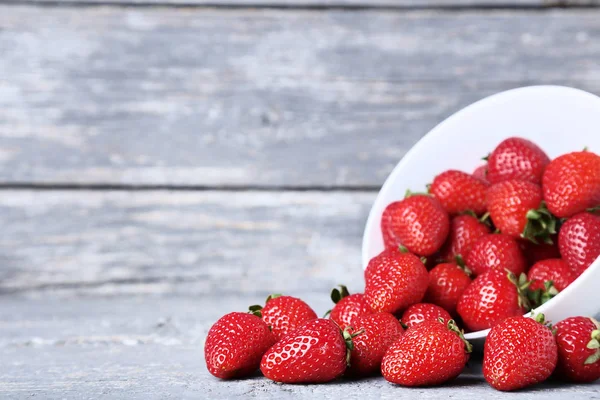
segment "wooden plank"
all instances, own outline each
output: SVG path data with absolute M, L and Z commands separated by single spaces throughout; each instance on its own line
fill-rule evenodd
M 346 11 L 222 10 L 189 8 L 51 7 L 47 8 L 0 6 L 0 182 L 6 185 L 19 182 L 75 184 L 239 186 L 282 187 L 377 187 L 410 146 L 442 119 L 470 102 L 502 90 L 537 83 L 573 85 L 600 94 L 600 39 L 600 11 L 590 10 L 433 12 Z
M 254 397 L 269 399 L 308 398 L 332 399 L 354 397 L 369 399 L 387 398 L 402 399 L 414 398 L 416 391 L 423 400 L 447 398 L 449 393 L 458 398 L 504 399 L 506 395 L 491 389 L 481 375 L 480 357 L 474 354 L 466 370 L 456 381 L 444 386 L 419 390 L 390 385 L 380 377 L 322 385 L 285 385 L 275 384 L 257 375 L 253 378 L 228 382 L 215 379 L 205 369 L 203 355 L 204 339 L 211 324 L 224 313 L 242 309 L 257 298 L 229 296 L 209 297 L 136 296 L 105 298 L 81 298 L 75 299 L 46 296 L 38 299 L 3 298 L 0 307 L 0 396 L 4 399 L 19 399 L 31 397 L 50 399 L 110 398 L 145 399 L 175 398 L 180 399 Z M 549 382 L 519 394 L 522 399 L 531 400 L 572 398 L 578 400 L 596 398 L 600 389 L 600 382 L 584 385 L 571 385 Z M 325 294 L 299 293 L 298 294 L 321 312 L 331 303 Z
M 111 295 L 121 293 L 190 293 L 205 294 L 260 293 L 261 298 L 273 290 L 285 292 L 313 290 L 328 293 L 333 286 L 346 281 L 351 288 L 362 288 L 362 271 L 360 263 L 361 234 L 375 193 L 347 192 L 171 192 L 163 191 L 135 192 L 73 191 L 2 191 L 0 198 L 0 224 L 3 228 L 0 238 L 0 294 L 58 291 L 71 293 Z

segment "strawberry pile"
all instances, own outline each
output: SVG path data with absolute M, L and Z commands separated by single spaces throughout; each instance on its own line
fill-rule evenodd
M 490 329 L 484 348 L 483 375 L 492 388 L 505 391 L 521 389 L 552 378 L 570 382 L 591 382 L 600 378 L 600 324 L 591 317 L 574 317 L 561 321 L 552 327 L 541 314 L 523 315 L 550 300 L 577 279 L 600 255 L 600 156 L 587 150 L 565 154 L 552 160 L 536 144 L 521 138 L 509 138 L 499 144 L 473 174 L 453 170 L 445 171 L 434 178 L 426 193 L 407 193 L 405 198 L 389 204 L 381 217 L 381 232 L 386 249 L 370 260 L 364 272 L 365 293 L 350 294 L 345 286 L 332 290 L 333 308 L 321 319 L 304 300 L 289 296 L 271 295 L 264 306 L 251 306 L 249 313 L 230 313 L 218 320 L 209 331 L 205 346 L 205 360 L 210 373 L 221 379 L 240 378 L 254 373 L 259 369 L 266 378 L 283 383 L 324 383 L 344 376 L 353 379 L 379 374 L 392 383 L 408 387 L 440 385 L 460 375 L 469 359 L 472 349 L 463 332 Z

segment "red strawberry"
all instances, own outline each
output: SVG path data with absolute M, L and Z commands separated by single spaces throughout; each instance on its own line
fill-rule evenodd
M 487 337 L 484 348 L 483 374 L 487 382 L 497 390 L 508 391 L 520 389 L 542 382 L 549 378 L 557 364 L 557 345 L 551 329 L 544 324 L 544 314 L 539 314 L 535 319 L 520 317 L 513 317 L 506 319 L 493 327 Z
M 591 382 L 600 379 L 600 324 L 594 318 L 578 317 L 572 317 L 562 321 L 555 325 L 556 333 L 556 340 L 558 347 L 558 364 L 555 372 L 555 376 L 563 380 L 574 382 Z
M 543 260 L 556 258 L 560 258 L 560 255 L 558 247 L 558 235 L 552 235 L 550 238 L 553 244 L 543 243 L 534 243 L 529 240 L 519 240 L 519 245 L 523 254 L 527 260 L 527 264 L 531 266 L 536 263 Z
M 481 275 L 491 269 L 508 269 L 517 276 L 526 271 L 527 264 L 516 240 L 509 236 L 501 234 L 487 234 L 476 241 L 466 258 L 466 265 L 473 274 L 475 276 Z
M 378 255 L 370 261 L 365 271 L 365 301 L 373 311 L 394 313 L 400 311 L 413 304 L 420 302 L 423 298 L 428 285 L 428 272 L 420 259 L 411 253 L 396 253 Z
M 443 248 L 441 249 L 439 259 L 446 261 L 452 261 L 459 255 L 466 258 L 474 243 L 481 237 L 489 233 L 490 229 L 488 226 L 472 215 L 460 215 L 453 218 L 451 222 L 450 232 L 447 240 Z
M 484 164 L 476 168 L 472 175 L 477 178 L 487 183 L 489 183 L 487 179 L 487 168 L 488 168 L 487 164 Z
M 549 210 L 556 216 L 560 218 L 570 217 L 600 204 L 600 156 L 588 151 L 582 151 L 565 154 L 553 160 L 547 167 L 542 180 L 544 199 Z
M 461 267 L 453 263 L 445 263 L 435 266 L 429 273 L 429 283 L 425 298 L 425 301 L 435 304 L 443 308 L 451 314 L 456 315 L 456 307 L 460 298 L 465 290 L 471 283 L 471 279 L 466 271 Z
M 204 349 L 206 364 L 209 372 L 216 377 L 223 379 L 239 378 L 251 374 L 259 368 L 262 355 L 277 341 L 267 325 L 259 318 L 247 313 L 233 312 L 220 318 L 209 330 Z
M 355 376 L 368 376 L 380 370 L 381 362 L 388 348 L 402 336 L 404 331 L 399 321 L 391 313 L 374 313 L 376 314 L 363 315 L 354 319 L 354 328 L 349 330 L 351 334 L 355 332 L 362 332 L 353 339 L 354 348 L 351 353 L 350 367 L 347 372 L 348 375 Z
M 268 297 L 264 308 L 258 305 L 251 306 L 250 311 L 261 318 L 271 329 L 276 338 L 279 340 L 292 331 L 306 322 L 318 318 L 316 314 L 309 305 L 300 299 L 289 296 L 283 296 L 276 294 Z
M 493 152 L 488 156 L 488 169 L 487 178 L 490 183 L 493 184 L 509 180 L 523 180 L 539 184 L 541 181 L 543 172 L 550 161 L 548 156 L 536 145 L 531 141 L 521 138 L 514 137 L 505 140 L 499 144 Z
M 438 321 L 440 318 L 446 321 L 453 319 L 446 310 L 436 305 L 427 303 L 418 303 L 411 306 L 405 310 L 400 321 L 408 328 L 410 328 L 425 321 Z
M 535 242 L 539 239 L 545 242 L 551 242 L 550 235 L 556 233 L 555 226 L 556 221 L 543 205 L 541 186 L 525 181 L 510 180 L 495 184 L 488 189 L 487 196 L 488 207 L 492 221 L 499 231 L 512 237 L 529 239 Z
M 562 257 L 576 274 L 578 276 L 584 272 L 600 255 L 600 216 L 589 213 L 581 213 L 571 218 L 564 223 L 560 230 L 558 240 L 560 253 Z
M 446 324 L 439 321 L 426 321 L 411 328 L 396 342 L 389 348 L 383 359 L 381 370 L 385 379 L 393 383 L 405 386 L 429 386 L 438 385 L 456 378 L 463 370 L 469 358 L 472 348 L 454 322 L 450 320 Z
M 343 334 L 338 325 L 329 319 L 315 319 L 306 323 L 285 337 L 270 348 L 264 355 L 260 364 L 261 370 L 265 377 L 277 382 L 288 383 L 319 383 L 331 381 L 341 376 L 345 371 L 349 355 L 348 351 L 352 348 L 351 340 L 347 334 Z
M 457 312 L 461 317 L 466 328 L 475 331 L 487 329 L 494 326 L 506 318 L 525 314 L 529 308 L 529 304 L 525 294 L 528 283 L 523 273 L 517 282 L 515 275 L 499 269 L 492 269 L 477 277 L 473 282 L 464 292 L 457 306 Z
M 334 288 L 331 293 L 331 297 L 335 305 L 331 311 L 329 317 L 340 326 L 342 330 L 349 326 L 357 316 L 374 313 L 367 304 L 364 298 L 364 295 L 360 293 L 350 295 L 346 287 L 347 286 L 340 285 L 340 290 Z
M 439 250 L 446 239 L 449 229 L 449 218 L 447 213 L 435 198 L 425 195 L 412 195 L 398 202 L 392 203 L 384 211 L 381 222 L 381 228 L 386 248 L 396 248 L 401 244 L 411 252 L 421 256 L 430 256 Z
M 528 273 L 528 278 L 531 282 L 529 289 L 534 291 L 539 289 L 546 290 L 544 286 L 545 282 L 552 282 L 557 291 L 562 291 L 576 279 L 575 275 L 567 264 L 561 259 L 547 259 L 534 264 Z
M 437 199 L 449 214 L 458 214 L 470 210 L 478 214 L 482 214 L 486 212 L 486 191 L 489 184 L 469 174 L 455 170 L 449 170 L 435 177 L 429 188 L 429 192 Z

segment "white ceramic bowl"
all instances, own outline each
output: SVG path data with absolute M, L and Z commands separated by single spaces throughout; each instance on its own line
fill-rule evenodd
M 380 230 L 380 219 L 383 211 L 389 203 L 403 198 L 406 190 L 423 191 L 425 184 L 431 182 L 436 175 L 448 169 L 455 169 L 471 172 L 482 163 L 481 158 L 493 150 L 498 143 L 511 136 L 520 136 L 534 141 L 552 158 L 567 152 L 580 150 L 587 146 L 591 151 L 600 152 L 600 97 L 577 89 L 555 86 L 534 86 L 511 90 L 488 97 L 465 108 L 448 118 L 433 129 L 416 144 L 397 165 L 382 187 L 370 212 L 363 237 L 362 258 L 363 269 L 367 266 L 369 260 L 383 250 L 383 242 Z M 573 283 L 553 299 L 534 311 L 544 313 L 549 321 L 557 322 L 570 316 L 597 316 L 600 312 L 600 257 Z M 468 333 L 465 337 L 480 349 L 489 330 Z

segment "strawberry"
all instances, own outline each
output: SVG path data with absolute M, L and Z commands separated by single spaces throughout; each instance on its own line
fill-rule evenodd
M 268 297 L 266 301 L 266 305 L 263 307 L 256 305 L 250 307 L 250 311 L 261 318 L 271 329 L 278 341 L 292 331 L 306 322 L 318 318 L 318 317 L 312 308 L 302 300 L 294 297 L 275 294 Z
M 508 318 L 493 327 L 487 337 L 484 347 L 483 372 L 484 378 L 493 388 L 503 391 L 509 391 L 524 388 L 544 381 L 549 378 L 557 364 L 557 347 L 551 327 L 544 325 L 544 314 L 538 314 L 535 319 L 520 316 Z
M 562 321 L 555 325 L 556 333 L 556 340 L 558 348 L 558 362 L 555 374 L 558 378 L 566 381 L 587 383 L 600 379 L 600 324 L 594 318 L 578 317 L 572 317 Z
M 381 228 L 386 248 L 396 248 L 401 244 L 411 252 L 421 256 L 430 256 L 439 250 L 446 239 L 449 229 L 449 217 L 447 213 L 436 199 L 430 196 L 415 194 L 408 197 L 398 202 L 391 203 L 384 211 L 381 222 Z
M 482 214 L 486 212 L 486 192 L 488 185 L 485 181 L 479 179 L 467 173 L 455 170 L 448 170 L 435 177 L 432 183 L 429 187 L 429 191 L 440 203 L 449 214 L 458 214 L 470 210 L 477 214 Z
M 520 276 L 518 281 L 513 273 L 497 269 L 492 269 L 477 277 L 473 282 L 464 292 L 457 306 L 457 312 L 461 317 L 466 328 L 475 331 L 491 328 L 506 318 L 525 314 L 529 308 L 529 304 L 526 294 L 528 283 L 524 274 Z
M 475 169 L 472 175 L 477 178 L 489 184 L 489 182 L 487 179 L 487 168 L 488 168 L 487 164 L 482 164 L 484 165 L 481 165 Z
M 517 276 L 526 271 L 527 264 L 516 240 L 509 236 L 501 234 L 489 234 L 483 236 L 475 242 L 466 258 L 466 264 L 468 268 L 474 276 L 480 275 L 491 269 L 508 269 Z
M 209 329 L 204 348 L 206 365 L 209 372 L 216 377 L 223 379 L 240 378 L 251 374 L 259 368 L 262 355 L 277 341 L 267 325 L 259 318 L 248 313 L 233 312 L 222 317 Z
M 462 332 L 457 327 L 452 319 L 446 323 L 438 321 L 426 321 L 411 328 L 397 341 L 387 351 L 382 361 L 381 371 L 385 379 L 390 382 L 409 387 L 438 385 L 456 378 L 463 370 L 470 356 L 473 347 L 465 340 Z
M 567 218 L 600 204 L 600 156 L 588 151 L 582 151 L 565 154 L 553 160 L 547 167 L 542 180 L 543 193 L 546 204 L 551 213 L 560 218 Z
M 539 185 L 526 181 L 510 180 L 492 185 L 487 192 L 487 199 L 488 207 L 492 221 L 498 230 L 507 235 L 517 238 L 526 238 L 536 243 L 538 239 L 551 244 L 550 235 L 556 233 L 556 221 L 542 203 L 542 191 Z
M 364 315 L 356 317 L 354 321 L 354 327 L 348 330 L 352 334 L 355 332 L 362 332 L 353 339 L 354 348 L 351 353 L 350 367 L 347 371 L 348 376 L 368 376 L 380 370 L 381 362 L 388 348 L 403 335 L 404 330 L 399 321 L 391 313 L 373 313 L 375 314 Z
M 331 381 L 341 376 L 345 371 L 352 347 L 352 340 L 347 332 L 343 333 L 334 321 L 327 319 L 314 319 L 304 324 L 272 346 L 263 356 L 260 365 L 261 371 L 265 377 L 277 382 L 288 383 L 321 383 Z
M 387 312 L 394 313 L 400 311 L 413 304 L 420 302 L 423 298 L 428 286 L 428 273 L 422 261 L 413 254 L 397 252 L 379 255 L 370 261 L 365 271 L 365 300 L 371 309 L 378 312 Z
M 523 180 L 538 184 L 541 182 L 543 172 L 550 161 L 549 157 L 537 145 L 530 141 L 522 138 L 512 137 L 501 142 L 488 157 L 488 169 L 487 178 L 490 183 L 493 184 L 509 180 Z
M 334 288 L 331 293 L 331 297 L 335 305 L 331 311 L 329 317 L 340 326 L 342 330 L 351 325 L 353 320 L 358 316 L 374 313 L 367 304 L 364 298 L 364 295 L 360 293 L 350 295 L 346 286 L 340 284 L 340 290 Z
M 532 266 L 528 273 L 528 279 L 531 283 L 529 289 L 534 291 L 539 289 L 544 290 L 548 290 L 543 286 L 547 282 L 551 282 L 557 291 L 562 291 L 577 278 L 566 262 L 561 259 L 548 259 L 540 261 Z
M 489 233 L 490 229 L 487 225 L 472 215 L 466 214 L 455 216 L 451 221 L 450 231 L 446 242 L 440 252 L 439 259 L 445 261 L 449 262 L 453 260 L 458 256 L 466 258 L 474 243 L 481 237 Z
M 456 307 L 460 298 L 465 290 L 471 283 L 471 279 L 468 272 L 463 268 L 453 263 L 442 263 L 433 268 L 429 273 L 429 282 L 427 291 L 425 297 L 425 301 L 439 306 L 443 308 L 452 315 L 456 315 Z
M 582 274 L 600 255 L 600 216 L 589 213 L 582 213 L 576 215 L 565 222 L 560 229 L 558 243 L 561 256 L 578 276 Z
M 427 303 L 417 303 L 407 308 L 402 315 L 401 321 L 407 329 L 412 327 L 425 321 L 438 321 L 440 318 L 446 321 L 453 319 L 446 310 L 436 305 Z
M 558 245 L 558 235 L 552 235 L 550 238 L 553 244 L 543 243 L 534 243 L 529 240 L 519 240 L 518 243 L 525 258 L 530 266 L 540 261 L 548 259 L 560 258 L 560 255 Z

